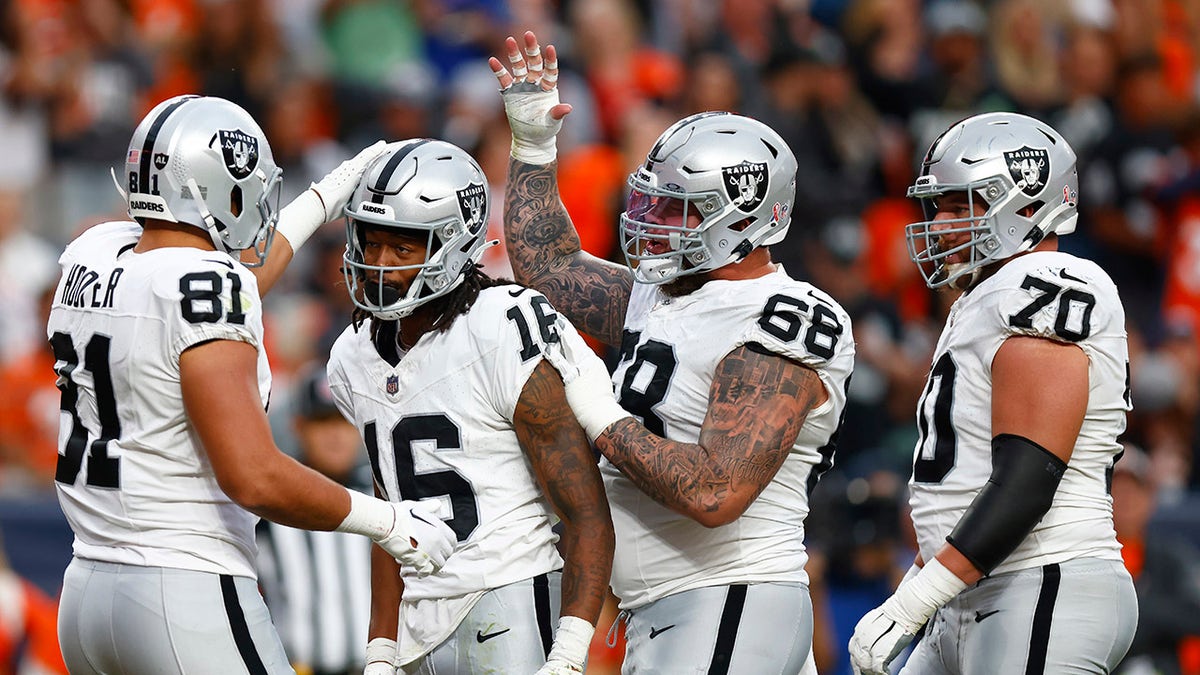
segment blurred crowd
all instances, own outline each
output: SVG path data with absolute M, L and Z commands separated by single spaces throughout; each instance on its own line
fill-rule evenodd
M 785 137 L 800 161 L 796 216 L 789 240 L 771 250 L 790 272 L 829 291 L 853 316 L 858 357 L 834 471 L 820 484 L 810 523 L 815 588 L 830 598 L 818 612 L 817 658 L 823 672 L 844 672 L 844 643 L 857 618 L 884 598 L 912 559 L 904 496 L 916 434 L 914 410 L 949 298 L 927 291 L 906 251 L 902 227 L 920 216 L 904 194 L 931 136 L 963 116 L 990 110 L 1020 111 L 1043 119 L 1061 131 L 1079 154 L 1081 226 L 1060 247 L 1098 261 L 1116 281 L 1128 312 L 1134 409 L 1125 441 L 1140 458 L 1135 478 L 1150 491 L 1150 512 L 1183 502 L 1200 483 L 1194 460 L 1200 403 L 1200 0 L 2 0 L 0 9 L 0 231 L 0 496 L 35 499 L 52 491 L 59 420 L 58 395 L 44 331 L 46 310 L 58 277 L 57 254 L 74 235 L 96 222 L 125 217 L 109 169 L 119 167 L 135 123 L 159 100 L 182 93 L 218 94 L 244 106 L 261 122 L 284 174 L 283 204 L 347 156 L 378 138 L 440 137 L 472 151 L 492 183 L 491 237 L 501 238 L 501 210 L 510 138 L 487 56 L 503 53 L 503 38 L 530 29 L 559 50 L 562 99 L 574 106 L 559 141 L 561 192 L 589 251 L 612 258 L 627 176 L 665 126 L 684 115 L 705 110 L 733 110 L 765 120 Z M 322 360 L 351 313 L 339 266 L 345 233 L 335 222 L 304 249 L 266 305 L 267 336 L 277 391 L 285 392 L 296 373 Z M 511 276 L 501 245 L 483 261 L 493 275 Z M 1200 652 L 1193 648 L 1191 672 L 1200 672 Z

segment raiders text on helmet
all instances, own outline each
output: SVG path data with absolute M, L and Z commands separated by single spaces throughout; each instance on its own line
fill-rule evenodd
M 454 289 L 461 283 L 468 268 L 476 264 L 487 247 L 485 240 L 489 210 L 489 196 L 484 174 L 473 158 L 460 148 L 442 141 L 420 139 L 393 146 L 366 169 L 345 209 L 347 233 L 344 273 L 351 298 L 356 305 L 382 319 L 397 319 L 409 315 L 419 306 Z M 422 264 L 400 267 L 367 265 L 363 254 L 364 228 L 382 228 L 419 239 L 426 245 L 426 257 Z M 407 269 L 419 269 L 418 273 L 402 296 L 384 285 L 384 273 Z
M 780 243 L 789 229 L 794 199 L 797 162 L 791 150 L 779 135 L 761 122 L 735 114 L 711 112 L 689 116 L 665 130 L 647 156 L 646 163 L 629 177 L 630 194 L 626 210 L 621 216 L 620 236 L 626 259 L 639 281 L 660 284 L 684 275 L 715 269 L 742 259 L 756 247 Z M 683 215 L 679 225 L 667 226 L 663 221 L 664 215 Z M 701 220 L 693 227 L 687 227 L 688 216 L 694 214 Z
M 229 252 L 256 247 L 260 265 L 269 248 L 275 219 L 281 170 L 275 165 L 270 147 L 260 127 L 244 109 L 224 99 L 188 95 L 165 100 L 150 111 L 134 131 L 126 156 L 125 170 L 128 212 L 135 221 L 150 218 L 196 226 L 207 232 L 218 250 Z
M 906 235 L 910 255 L 931 288 L 949 285 L 964 287 L 976 279 L 982 266 L 1030 250 L 1049 234 L 1067 235 L 1074 230 L 1077 219 L 1078 184 L 1075 154 L 1061 135 L 1047 125 L 1031 117 L 1013 113 L 989 113 L 972 116 L 954 125 L 934 141 L 924 159 L 920 176 L 908 190 L 908 196 L 921 198 L 927 220 L 906 226 Z M 971 214 L 977 202 L 986 208 L 985 216 L 935 219 L 937 198 L 956 191 L 966 193 Z M 942 244 L 948 235 L 962 237 L 964 242 L 949 247 Z M 968 262 L 950 263 L 950 255 L 968 253 Z

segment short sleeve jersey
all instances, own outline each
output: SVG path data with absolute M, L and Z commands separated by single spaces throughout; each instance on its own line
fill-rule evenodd
M 1003 342 L 1011 336 L 1034 336 L 1080 347 L 1089 358 L 1089 395 L 1085 418 L 1069 462 L 1048 512 L 1009 558 L 993 572 L 1002 573 L 1084 557 L 1120 559 L 1112 521 L 1112 504 L 1107 485 L 1114 460 L 1122 449 L 1116 440 L 1125 428 L 1126 412 L 1131 409 L 1128 386 L 1128 360 L 1124 312 L 1116 287 L 1104 271 L 1094 263 L 1061 252 L 1038 252 L 1014 258 L 953 304 L 936 348 L 933 363 L 917 412 L 919 435 L 910 485 L 912 516 L 922 556 L 928 561 L 942 545 L 991 474 L 992 361 Z
M 808 492 L 820 473 L 831 466 L 855 352 L 849 316 L 831 297 L 810 284 L 792 279 L 781 268 L 760 278 L 734 281 L 713 280 L 684 297 L 669 297 L 656 286 L 635 284 L 627 311 L 619 363 L 612 378 L 622 406 L 643 421 L 650 431 L 680 442 L 697 442 L 707 410 L 713 376 L 720 361 L 737 347 L 751 344 L 814 369 L 824 384 L 829 400 L 810 412 L 790 452 L 775 477 L 739 519 L 722 527 L 708 528 L 661 505 L 641 491 L 606 459 L 600 465 L 610 500 L 616 538 L 612 586 L 623 608 L 635 608 L 670 594 L 705 586 L 762 582 L 807 582 L 803 522 L 808 510 Z
M 62 395 L 56 486 L 60 504 L 74 532 L 74 555 L 95 560 L 255 577 L 255 525 L 258 518 L 231 501 L 220 489 L 209 461 L 185 413 L 181 389 L 180 356 L 188 348 L 212 340 L 244 341 L 258 349 L 258 379 L 262 405 L 267 405 L 271 376 L 262 343 L 263 323 L 256 279 L 245 267 L 225 253 L 189 248 L 164 248 L 137 254 L 133 250 L 142 229 L 132 222 L 112 222 L 94 226 L 69 245 L 59 260 L 64 273 L 57 287 L 47 329 Z
M 562 568 L 563 562 L 555 547 L 554 514 L 540 487 L 514 429 L 514 412 L 527 380 L 542 360 L 546 343 L 570 339 L 577 350 L 590 349 L 541 294 L 513 284 L 484 289 L 468 312 L 458 317 L 446 331 L 427 333 L 392 366 L 379 353 L 370 336 L 369 324 L 347 328 L 334 344 L 328 368 L 330 387 L 340 410 L 361 430 L 378 486 L 389 500 L 424 500 L 436 503 L 444 520 L 457 533 L 457 547 L 440 572 L 421 578 L 405 573 L 400 652 L 401 663 L 411 660 L 440 643 L 465 615 L 482 592 Z

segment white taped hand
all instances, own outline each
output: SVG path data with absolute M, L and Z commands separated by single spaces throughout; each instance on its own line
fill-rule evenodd
M 556 160 L 556 137 L 562 125 L 562 118 L 571 108 L 560 104 L 557 86 L 558 64 L 554 47 L 550 44 L 543 53 L 533 32 L 526 32 L 523 37 L 524 47 L 520 47 L 515 39 L 509 36 L 506 41 L 508 69 L 498 59 L 492 58 L 489 63 L 498 80 L 512 135 L 511 155 L 514 159 L 529 164 L 544 165 Z
M 553 162 L 556 158 L 556 137 L 562 125 L 562 120 L 552 118 L 550 109 L 559 104 L 558 89 L 545 90 L 539 85 L 527 82 L 513 84 L 501 92 L 512 135 L 511 154 L 513 158 L 528 164 L 543 165 Z

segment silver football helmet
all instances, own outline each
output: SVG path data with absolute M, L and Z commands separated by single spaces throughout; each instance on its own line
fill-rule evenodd
M 684 275 L 712 270 L 743 259 L 755 248 L 780 243 L 789 229 L 794 202 L 797 160 L 785 141 L 767 125 L 750 118 L 723 112 L 706 112 L 684 118 L 666 130 L 651 149 L 644 164 L 630 175 L 627 207 L 621 218 L 620 238 L 626 260 L 639 281 L 658 285 Z M 661 217 L 683 213 L 679 226 L 665 226 Z M 688 228 L 688 216 L 697 214 L 700 223 Z
M 392 146 L 366 169 L 345 209 L 347 238 L 343 268 L 348 290 L 355 305 L 382 319 L 395 320 L 409 315 L 419 306 L 460 286 L 468 268 L 476 264 L 489 244 L 485 240 L 489 211 L 489 196 L 486 178 L 476 161 L 467 152 L 445 141 L 418 139 Z M 421 240 L 427 246 L 424 263 L 405 266 L 379 266 L 366 264 L 363 251 L 365 229 L 375 227 L 389 230 Z M 420 270 L 402 295 L 384 284 L 385 272 L 412 269 Z
M 282 170 L 275 164 L 269 144 L 261 128 L 243 108 L 222 98 L 186 95 L 162 101 L 139 123 L 130 141 L 125 162 L 128 214 L 136 221 L 151 218 L 196 226 L 207 232 L 218 250 L 229 252 L 256 248 L 260 265 L 265 258 L 273 236 Z
M 974 115 L 955 124 L 933 142 L 923 161 L 921 173 L 906 195 L 921 199 L 926 220 L 905 227 L 909 253 L 930 288 L 946 286 L 965 288 L 976 280 L 982 267 L 1033 248 L 1050 233 L 1064 235 L 1074 231 L 1077 219 L 1078 182 L 1075 153 L 1063 137 L 1047 124 L 1025 115 L 1003 112 Z M 938 197 L 953 192 L 966 193 L 970 215 L 977 202 L 986 209 L 985 215 L 936 219 Z M 958 254 L 968 260 L 951 263 L 949 257 Z

